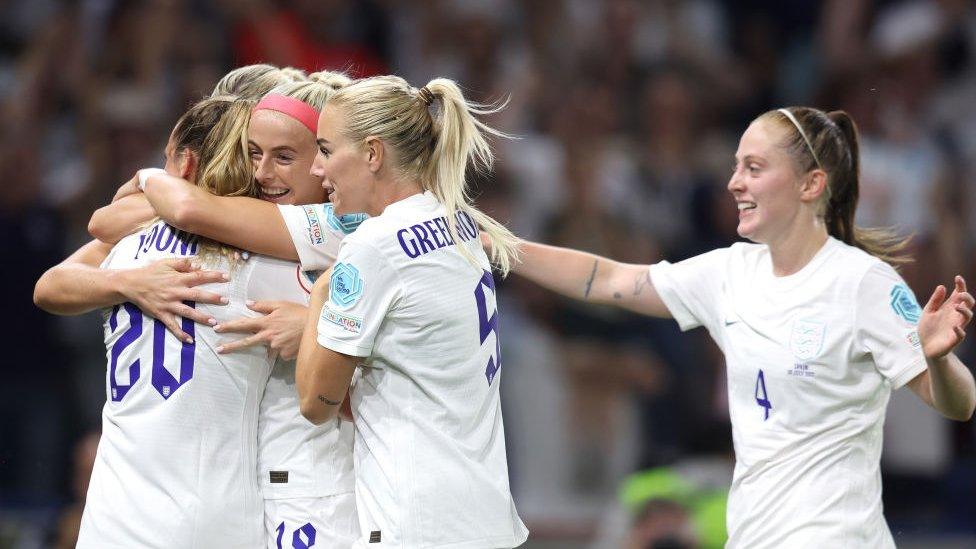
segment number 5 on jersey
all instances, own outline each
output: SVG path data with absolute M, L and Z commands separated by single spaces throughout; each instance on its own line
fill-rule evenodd
M 492 274 L 485 270 L 474 292 L 478 310 L 480 333 L 480 343 L 483 344 L 491 333 L 495 333 L 495 353 L 489 357 L 485 372 L 488 383 L 490 385 L 501 366 L 500 359 L 500 339 L 498 335 L 498 316 L 497 305 L 494 299 L 490 300 L 495 306 L 489 318 L 488 311 L 489 301 L 485 292 L 486 287 L 491 290 L 492 298 L 495 294 L 495 287 Z
M 770 410 L 772 409 L 772 405 L 769 400 L 764 378 L 764 373 L 760 368 L 757 378 L 755 388 L 755 398 L 758 405 L 764 409 L 764 421 L 768 420 Z

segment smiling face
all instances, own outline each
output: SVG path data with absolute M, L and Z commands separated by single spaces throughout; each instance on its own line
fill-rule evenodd
M 322 184 L 328 194 L 329 200 L 333 203 L 336 214 L 341 215 L 364 212 L 374 216 L 382 212 L 382 207 L 376 208 L 376 182 L 369 164 L 369 153 L 363 145 L 346 137 L 343 131 L 345 124 L 341 111 L 330 105 L 326 105 L 320 116 L 318 126 L 318 143 L 319 153 L 312 168 L 313 175 L 323 178 Z
M 273 110 L 261 109 L 252 114 L 248 130 L 248 148 L 259 190 L 259 197 L 270 202 L 297 205 L 325 202 L 325 193 L 322 186 L 322 178 L 310 173 L 312 164 L 316 156 L 316 146 L 314 137 L 304 125 L 287 115 Z
M 801 194 L 800 178 L 787 152 L 780 144 L 784 137 L 782 130 L 766 121 L 754 121 L 742 136 L 735 157 L 735 169 L 728 184 L 728 189 L 737 203 L 739 220 L 737 230 L 739 235 L 755 242 L 768 244 L 779 236 L 788 234 L 807 212 Z

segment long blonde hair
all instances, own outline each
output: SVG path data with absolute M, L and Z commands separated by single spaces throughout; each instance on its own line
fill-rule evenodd
M 211 94 L 211 97 L 226 96 L 233 96 L 250 100 L 258 100 L 273 88 L 280 85 L 295 82 L 302 82 L 308 78 L 303 71 L 292 67 L 281 68 L 268 64 L 253 64 L 234 69 L 222 77 Z
M 320 111 L 335 92 L 351 83 L 352 79 L 340 72 L 323 71 L 310 74 L 307 80 L 280 84 L 267 93 L 290 97 L 301 101 Z
M 197 164 L 193 183 L 217 196 L 241 196 L 256 197 L 258 193 L 247 151 L 246 129 L 249 122 L 253 101 L 226 96 L 203 99 L 195 104 L 178 120 L 172 135 L 175 154 L 185 154 L 189 151 L 195 155 Z M 217 242 L 201 239 L 199 256 L 206 261 L 222 255 L 232 261 L 236 258 L 235 249 Z
M 491 260 L 505 276 L 518 258 L 519 239 L 504 226 L 473 206 L 467 184 L 466 172 L 469 166 L 478 171 L 489 172 L 495 158 L 485 135 L 507 136 L 483 123 L 476 116 L 498 112 L 503 106 L 486 106 L 467 101 L 454 81 L 443 78 L 434 79 L 421 89 L 413 88 L 404 79 L 394 76 L 381 76 L 359 80 L 337 91 L 329 102 L 344 114 L 346 136 L 355 141 L 363 141 L 369 136 L 376 136 L 395 151 L 395 170 L 402 176 L 418 180 L 424 189 L 431 192 L 446 209 L 448 229 L 455 242 L 460 242 L 457 225 L 459 215 L 470 216 L 481 228 L 491 241 Z M 464 246 L 458 246 L 459 251 L 475 265 L 475 259 Z

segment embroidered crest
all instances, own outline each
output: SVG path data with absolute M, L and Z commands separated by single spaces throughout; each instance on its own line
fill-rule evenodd
M 916 300 L 914 295 L 910 289 L 904 284 L 898 284 L 892 288 L 890 295 L 890 302 L 891 306 L 896 313 L 907 322 L 913 325 L 917 324 L 922 312 L 920 307 Z
M 796 358 L 801 361 L 806 361 L 812 359 L 820 354 L 824 343 L 826 327 L 824 323 L 815 320 L 803 319 L 794 320 L 790 343 L 790 348 Z
M 364 284 L 357 269 L 352 265 L 345 263 L 338 263 L 334 266 L 330 281 L 330 301 L 336 308 L 343 309 L 347 309 L 353 306 L 362 297 Z

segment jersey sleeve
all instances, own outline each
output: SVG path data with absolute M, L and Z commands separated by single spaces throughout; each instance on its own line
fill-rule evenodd
M 279 205 L 279 210 L 295 246 L 303 270 L 323 270 L 332 266 L 336 260 L 340 244 L 345 236 L 353 232 L 366 217 L 366 214 L 356 214 L 336 216 L 332 204 L 298 205 Z
M 923 312 L 912 291 L 892 267 L 884 263 L 874 265 L 865 275 L 859 285 L 856 298 L 855 323 L 855 339 L 861 349 L 871 354 L 877 369 L 891 384 L 893 389 L 900 388 L 927 368 L 926 362 L 917 330 L 917 324 Z
M 651 279 L 655 288 L 683 332 L 699 326 L 711 326 L 718 317 L 723 282 L 726 276 L 727 269 L 728 247 L 711 251 L 674 264 L 662 261 L 649 267 Z
M 343 246 L 331 274 L 329 296 L 320 314 L 318 325 L 318 343 L 324 347 L 351 356 L 365 357 L 371 354 L 377 333 L 388 313 L 395 305 L 401 293 L 401 285 L 395 271 L 379 251 L 367 244 L 349 240 Z

